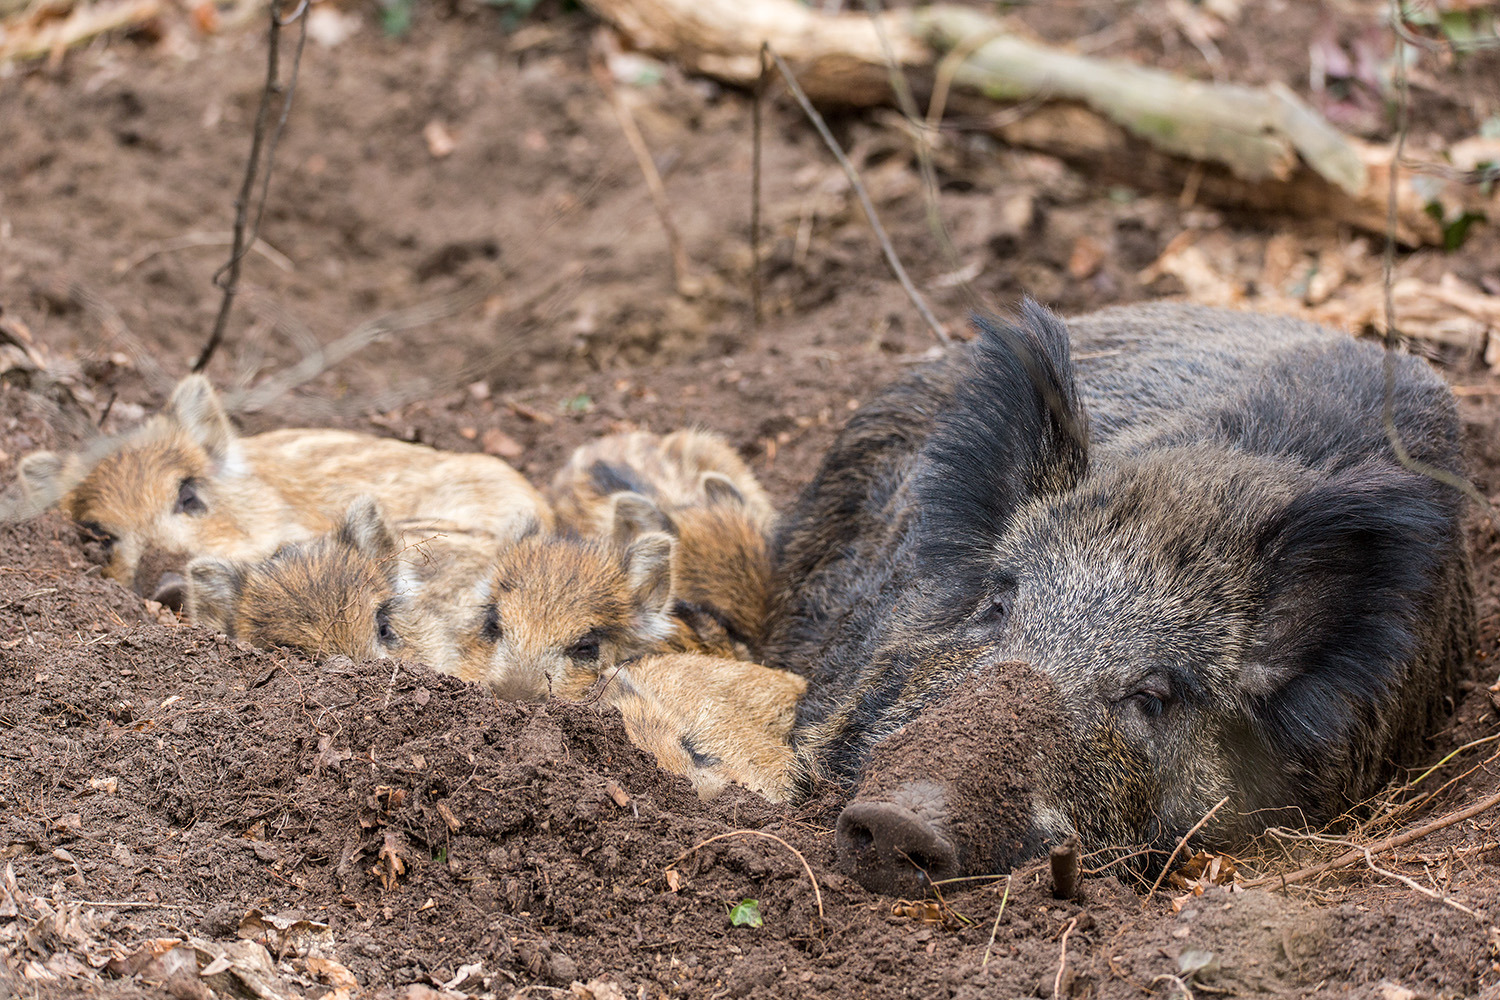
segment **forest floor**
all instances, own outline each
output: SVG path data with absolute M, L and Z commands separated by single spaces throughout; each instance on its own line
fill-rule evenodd
M 937 907 L 902 907 L 838 873 L 827 809 L 777 807 L 738 789 L 706 804 L 627 742 L 617 714 L 582 704 L 513 705 L 414 665 L 326 663 L 245 647 L 158 614 L 90 569 L 71 525 L 54 514 L 0 528 L 0 868 L 0 989 L 28 996 L 254 996 L 738 997 L 1221 996 L 1500 996 L 1500 810 L 1455 824 L 1379 858 L 1275 891 L 1156 892 L 1111 874 L 1086 879 L 1080 899 L 1056 901 L 1040 865 L 950 888 Z M 208 372 L 228 390 L 260 384 L 379 316 L 393 330 L 283 395 L 237 414 L 242 430 L 329 424 L 504 457 L 542 483 L 577 444 L 609 431 L 706 425 L 728 436 L 781 504 L 790 503 L 849 414 L 879 386 L 931 355 L 934 340 L 890 275 L 846 180 L 792 104 L 769 103 L 764 148 L 765 322 L 749 321 L 751 100 L 645 59 L 613 65 L 660 168 L 698 288 L 677 295 L 661 226 L 618 123 L 587 65 L 592 18 L 545 8 L 508 32 L 503 7 L 458 3 L 418 9 L 404 37 L 387 37 L 374 10 L 321 8 L 277 161 L 258 251 L 249 256 L 230 337 Z M 24 365 L 0 371 L 0 484 L 28 450 L 76 444 L 79 424 L 123 430 L 157 407 L 205 341 L 265 63 L 259 29 L 199 35 L 184 21 L 0 76 L 0 320 L 26 330 L 69 396 L 62 414 L 30 392 Z M 937 147 L 941 212 L 952 250 L 934 236 L 911 142 L 894 115 L 834 117 L 904 263 L 950 329 L 976 307 L 1009 309 L 1026 293 L 1067 314 L 1162 296 L 1315 303 L 1378 280 L 1382 239 L 1311 220 L 1236 214 L 1196 205 L 1189 192 L 1140 190 L 956 130 Z M 1146 0 L 1132 4 L 1036 4 L 1014 15 L 1041 37 L 1201 75 L 1292 86 L 1349 129 L 1389 139 L 1388 107 L 1351 68 L 1338 93 L 1309 91 L 1309 52 L 1359 65 L 1391 50 L 1380 3 L 1247 3 L 1207 50 L 1186 17 L 1212 7 Z M 1500 790 L 1497 734 L 1500 537 L 1477 515 L 1471 528 L 1482 619 L 1481 659 L 1429 761 L 1464 747 L 1416 789 L 1441 791 L 1363 838 L 1414 827 Z M 1410 143 L 1430 149 L 1476 133 L 1500 111 L 1500 56 L 1492 51 L 1421 63 Z M 1423 346 L 1459 391 L 1472 479 L 1486 496 L 1500 495 L 1500 382 L 1476 349 Z M 1460 251 L 1400 254 L 1397 275 L 1500 292 L 1500 231 L 1478 225 Z M 1240 877 L 1289 872 L 1328 851 L 1268 837 L 1237 857 Z M 201 980 L 178 965 L 185 937 L 222 971 Z M 1190 245 L 1213 273 L 1152 265 Z M 729 907 L 757 899 L 763 926 L 733 926 Z

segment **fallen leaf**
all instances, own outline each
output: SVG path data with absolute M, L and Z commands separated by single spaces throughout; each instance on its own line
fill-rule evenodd
M 617 806 L 623 808 L 630 804 L 631 799 L 630 795 L 626 792 L 612 779 L 606 779 L 606 783 L 605 788 L 607 793 Z
M 758 900 L 746 899 L 730 908 L 729 915 L 732 926 L 740 926 L 759 927 L 763 926 L 763 919 L 759 909 Z
M 489 428 L 484 431 L 481 440 L 481 445 L 485 453 L 507 459 L 517 459 L 523 454 L 525 449 L 518 441 L 496 428 Z
M 1077 280 L 1083 280 L 1093 276 L 1101 267 L 1106 257 L 1106 249 L 1100 241 L 1088 235 L 1082 235 L 1075 242 L 1071 252 L 1067 267 L 1070 276 Z
M 449 156 L 456 148 L 456 143 L 453 137 L 444 124 L 437 120 L 432 120 L 424 128 L 422 133 L 428 147 L 430 155 L 440 159 Z
M 670 891 L 674 893 L 678 892 L 681 887 L 681 877 L 679 872 L 674 869 L 668 868 L 665 873 L 665 878 Z
M 406 870 L 406 865 L 400 855 L 393 832 L 387 830 L 384 835 L 384 842 L 378 856 L 380 860 L 370 871 L 380 878 L 383 887 L 387 892 L 394 888 L 399 878 Z
M 352 1000 L 359 990 L 359 985 L 355 977 L 345 966 L 331 959 L 314 957 L 307 960 L 307 969 L 311 975 L 333 987 L 331 991 L 322 995 L 321 1000 Z
M 329 924 L 298 917 L 266 914 L 258 909 L 250 909 L 241 920 L 237 930 L 238 938 L 263 945 L 278 956 L 296 956 L 312 958 L 329 958 L 334 952 L 334 937 Z

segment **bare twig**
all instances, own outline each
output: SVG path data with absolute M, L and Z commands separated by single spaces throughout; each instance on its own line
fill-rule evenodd
M 839 163 L 859 199 L 868 220 L 880 244 L 888 264 L 919 313 L 941 343 L 951 343 L 951 338 L 945 327 L 934 316 L 908 276 L 876 214 L 873 204 L 858 174 L 824 121 L 798 83 L 791 70 L 775 49 L 767 44 L 766 48 L 794 97 Z
M 824 912 L 820 889 L 812 870 L 802 853 L 782 838 L 763 831 L 749 830 L 732 830 L 712 837 L 698 843 L 688 850 L 680 854 L 669 862 L 667 867 L 670 868 L 709 844 L 724 839 L 739 836 L 750 836 L 759 837 L 777 842 L 793 854 L 802 865 L 813 887 L 820 923 L 825 922 Z
M 1243 888 L 1253 888 L 1279 884 L 1284 886 L 1298 883 L 1329 871 L 1349 866 L 1361 860 L 1367 851 L 1373 856 L 1421 839 L 1433 833 L 1478 815 L 1500 804 L 1500 792 L 1471 805 L 1445 815 L 1421 827 L 1392 836 L 1365 847 L 1359 847 L 1333 860 L 1309 867 L 1284 875 L 1267 876 L 1242 883 Z
M 759 53 L 760 73 L 754 89 L 752 108 L 752 155 L 750 240 L 752 253 L 751 272 L 752 325 L 757 329 L 763 320 L 760 248 L 760 226 L 762 187 L 762 157 L 763 107 L 766 85 L 770 74 L 767 56 L 768 45 L 763 43 Z
M 997 934 L 998 926 L 1006 907 L 1011 886 L 1011 876 L 1007 875 L 1006 883 L 999 909 L 993 923 L 990 937 L 981 962 L 982 970 L 987 966 Z
M 244 180 L 235 202 L 235 220 L 229 261 L 213 277 L 223 293 L 219 311 L 210 337 L 193 365 L 192 372 L 199 373 L 206 369 L 222 341 L 238 286 L 241 264 L 250 247 L 256 243 L 263 216 L 276 149 L 289 116 L 306 39 L 306 0 L 301 0 L 290 15 L 283 16 L 282 5 L 293 0 L 272 0 L 268 5 L 268 47 L 266 80 L 256 116 Z M 284 85 L 280 79 L 280 31 L 294 21 L 300 21 L 300 30 L 288 80 Z M 265 146 L 264 169 L 254 221 L 247 234 L 250 205 L 260 167 Z M 266 128 L 275 95 L 283 95 L 278 121 L 267 145 Z
M 1370 850 L 1366 847 L 1363 851 L 1365 860 L 1371 871 L 1406 885 L 1411 889 L 1479 920 L 1479 915 L 1473 910 L 1447 895 L 1421 885 L 1414 880 L 1402 874 L 1384 869 L 1376 865 Z
M 1220 800 L 1190 829 L 1182 837 L 1172 851 L 1157 878 L 1142 903 L 1142 910 L 1150 903 L 1152 897 L 1168 873 L 1172 863 L 1191 837 L 1204 827 L 1224 804 L 1229 801 L 1230 796 L 1226 795 Z
M 1156 983 L 1164 980 L 1169 982 L 1176 986 L 1181 992 L 1185 1000 L 1194 1000 L 1194 995 L 1181 977 L 1171 974 L 1160 974 L 1151 979 L 1150 986 L 1154 987 Z
M 1060 951 L 1060 965 L 1054 981 L 1052 996 L 1056 998 L 1061 996 L 1060 991 L 1067 964 L 1067 947 L 1068 937 L 1077 925 L 1078 917 L 1074 916 L 1070 920 L 1062 935 Z
M 106 343 L 117 343 L 131 359 L 132 363 L 153 390 L 165 395 L 176 381 L 164 371 L 151 353 L 131 331 L 120 314 L 109 301 L 89 286 L 77 281 L 69 281 L 65 289 L 68 298 L 82 308 L 101 326 Z
M 115 270 L 122 274 L 135 268 L 156 256 L 193 248 L 232 245 L 234 237 L 232 232 L 211 232 L 207 233 L 192 233 L 154 243 L 116 266 Z M 249 246 L 249 251 L 258 253 L 283 272 L 292 272 L 295 266 L 288 257 L 262 239 L 256 238 Z
M 661 176 L 630 109 L 615 84 L 606 59 L 607 29 L 600 28 L 590 54 L 590 65 L 596 80 L 609 102 L 640 169 L 667 240 L 673 271 L 675 288 L 680 296 L 693 297 L 701 293 L 703 284 L 692 275 Z
M 1395 422 L 1395 354 L 1401 339 L 1395 322 L 1394 273 L 1399 216 L 1399 176 L 1410 124 L 1410 93 L 1406 62 L 1406 45 L 1409 33 L 1405 31 L 1401 0 L 1390 0 L 1390 20 L 1396 35 L 1394 59 L 1398 97 L 1396 141 L 1390 165 L 1385 242 L 1382 260 L 1383 303 L 1385 324 L 1384 395 L 1382 418 L 1384 430 L 1399 463 L 1410 471 L 1454 488 L 1476 503 L 1495 525 L 1495 511 L 1486 497 L 1464 477 L 1415 458 L 1409 452 Z
M 286 393 L 312 379 L 387 334 L 423 326 L 463 311 L 483 300 L 485 288 L 461 291 L 404 309 L 383 314 L 363 323 L 344 336 L 246 392 L 227 396 L 226 404 L 232 411 L 255 412 Z
M 930 116 L 924 121 L 919 110 L 908 79 L 896 55 L 881 15 L 880 0 L 865 0 L 865 6 L 876 34 L 889 71 L 891 88 L 896 98 L 898 107 L 911 133 L 918 162 L 929 229 L 955 273 L 961 273 L 962 261 L 942 218 L 939 181 L 934 163 L 932 137 L 939 133 Z M 958 285 L 973 308 L 979 308 L 981 304 L 968 279 L 961 279 Z M 933 106 L 929 102 L 929 114 Z

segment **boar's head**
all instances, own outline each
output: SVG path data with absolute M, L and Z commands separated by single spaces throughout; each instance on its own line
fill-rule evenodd
M 942 873 L 1003 870 L 1044 844 L 1078 833 L 1087 849 L 1150 847 L 1143 857 L 1159 866 L 1182 834 L 1225 798 L 1202 838 L 1227 840 L 1285 819 L 1329 820 L 1368 793 L 1433 722 L 1442 661 L 1455 657 L 1446 629 L 1461 551 L 1455 491 L 1384 456 L 1366 456 L 1337 467 L 1309 465 L 1286 443 L 1298 435 L 1339 435 L 1339 426 L 1265 430 L 1282 417 L 1269 405 L 1242 422 L 1278 449 L 1253 449 L 1215 432 L 1150 447 L 1090 448 L 1062 322 L 1030 303 L 1019 326 L 983 326 L 970 370 L 917 460 L 909 488 L 912 513 L 893 557 L 916 567 L 877 635 L 854 707 L 814 728 L 798 746 L 811 771 L 837 776 L 839 764 L 863 763 L 862 789 L 840 820 L 840 845 L 848 864 L 872 887 L 896 892 Z M 1013 786 L 992 800 L 968 791 L 953 771 L 988 766 L 905 750 L 898 763 L 870 749 L 903 725 L 1000 663 L 1026 663 L 1051 691 L 1018 717 L 1016 701 L 992 686 L 969 696 L 998 702 L 965 708 L 999 739 L 1027 746 L 1027 767 L 1007 776 Z M 1006 815 L 1002 836 L 972 839 L 976 812 Z

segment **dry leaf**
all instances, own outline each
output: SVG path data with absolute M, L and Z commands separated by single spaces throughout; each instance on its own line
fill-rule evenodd
M 334 953 L 334 938 L 330 924 L 276 914 L 267 915 L 258 909 L 250 909 L 241 920 L 237 932 L 239 938 L 259 943 L 278 956 L 292 956 L 330 958 Z
M 631 799 L 630 795 L 621 788 L 621 786 L 612 779 L 606 779 L 606 783 L 605 788 L 607 793 L 617 806 L 623 808 L 630 804 Z
M 665 878 L 670 891 L 674 893 L 678 892 L 681 887 L 681 877 L 679 872 L 674 869 L 668 868 L 665 873 Z
M 385 890 L 389 891 L 396 886 L 399 877 L 405 873 L 406 866 L 397 846 L 394 833 L 386 831 L 383 845 L 379 853 L 379 861 L 370 871 L 379 877 Z
M 456 148 L 456 142 L 446 126 L 441 121 L 433 120 L 425 126 L 422 133 L 431 155 L 435 158 L 444 158 L 450 155 Z
M 1093 276 L 1102 265 L 1106 257 L 1106 249 L 1100 241 L 1088 235 L 1082 235 L 1076 240 L 1071 252 L 1067 267 L 1070 276 L 1077 280 L 1083 280 Z
M 352 1000 L 359 990 L 359 985 L 355 977 L 345 966 L 331 959 L 314 957 L 307 960 L 307 967 L 310 974 L 334 988 L 322 996 L 319 1000 Z
M 518 459 L 524 452 L 524 448 L 518 441 L 496 428 L 489 428 L 484 431 L 481 440 L 482 449 L 488 454 L 507 459 Z

